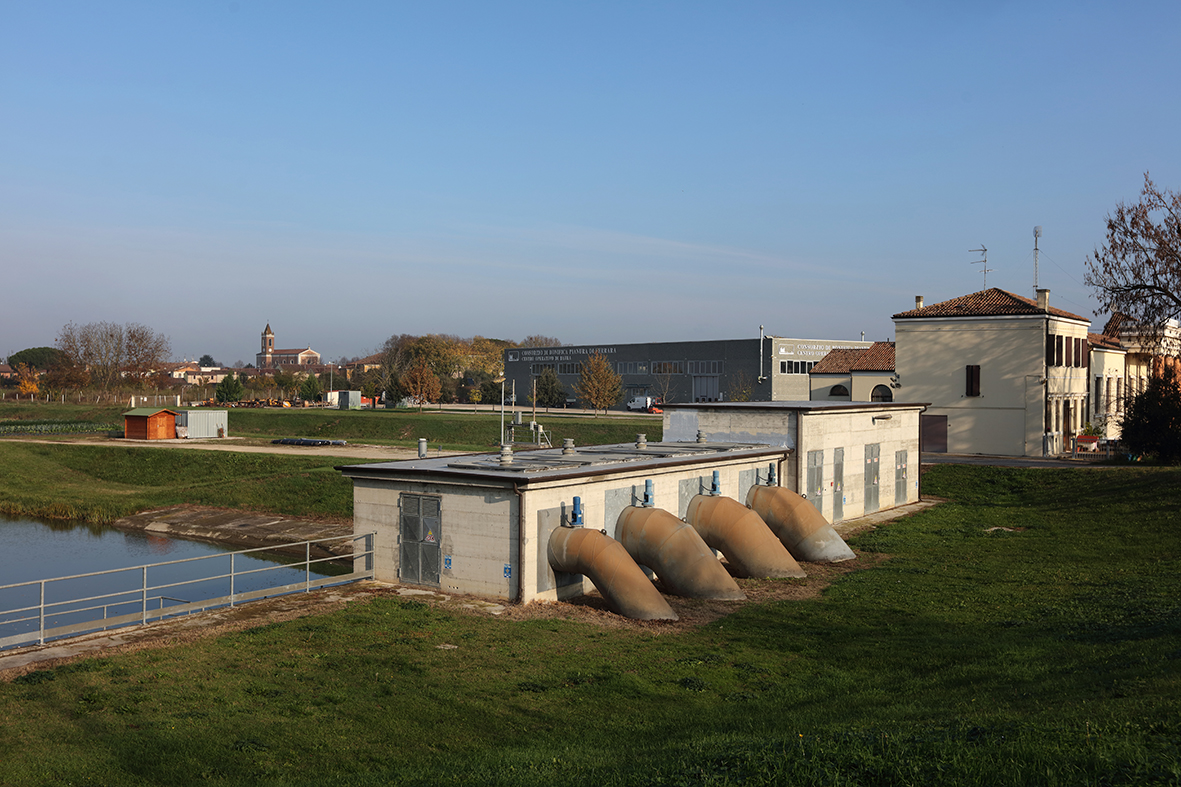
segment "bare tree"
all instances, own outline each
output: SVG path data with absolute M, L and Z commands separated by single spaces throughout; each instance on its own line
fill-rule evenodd
M 79 326 L 72 322 L 61 328 L 56 343 L 58 348 L 76 365 L 88 371 L 93 384 L 105 390 L 117 385 L 124 371 L 140 382 L 157 369 L 172 354 L 168 338 L 143 325 L 131 323 L 125 326 L 108 322 L 96 322 Z
M 1138 324 L 1140 330 L 1151 337 L 1158 337 L 1169 320 L 1181 317 L 1181 194 L 1158 190 L 1146 171 L 1140 201 L 1130 205 L 1118 203 L 1114 213 L 1107 216 L 1107 242 L 1087 257 L 1084 282 L 1094 289 L 1103 310 L 1124 315 Z
M 756 385 L 755 381 L 744 371 L 739 371 L 731 376 L 729 384 L 729 397 L 730 401 L 739 402 L 749 402 Z
M 128 323 L 124 328 L 124 344 L 126 359 L 122 368 L 137 381 L 143 381 L 159 368 L 171 355 L 171 346 L 168 338 L 146 326 L 135 323 Z
M 653 390 L 661 403 L 670 403 L 674 401 L 677 394 L 677 376 L 667 372 L 664 372 L 653 376 L 654 382 Z

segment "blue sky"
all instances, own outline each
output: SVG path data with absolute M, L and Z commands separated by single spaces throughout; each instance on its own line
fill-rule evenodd
M 143 323 L 169 336 L 177 358 L 209 353 L 222 362 L 251 361 L 268 321 L 281 347 L 311 346 L 329 359 L 371 353 L 391 334 L 439 332 L 516 339 L 538 332 L 573 343 L 735 338 L 768 333 L 813 338 L 892 338 L 892 313 L 981 289 L 985 281 L 970 249 L 988 246 L 988 285 L 1032 295 L 1034 225 L 1042 225 L 1040 280 L 1056 306 L 1090 317 L 1096 305 L 1082 282 L 1084 257 L 1103 240 L 1104 218 L 1119 200 L 1135 201 L 1147 170 L 1161 187 L 1181 190 L 1181 3 L 746 3 L 46 2 L 0 1 L 0 268 L 3 272 L 0 355 L 52 343 L 62 325 L 104 320 Z

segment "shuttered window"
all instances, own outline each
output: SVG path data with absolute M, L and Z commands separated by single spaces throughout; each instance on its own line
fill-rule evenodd
M 966 396 L 972 397 L 976 397 L 980 396 L 980 365 L 968 365 L 966 368 Z

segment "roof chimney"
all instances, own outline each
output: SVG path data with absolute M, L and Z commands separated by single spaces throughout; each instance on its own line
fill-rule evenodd
M 921 295 L 917 295 L 915 298 L 915 308 L 920 309 L 924 308 L 924 297 Z
M 1048 289 L 1036 289 L 1037 299 L 1037 308 L 1042 311 L 1049 311 L 1048 299 L 1050 290 Z

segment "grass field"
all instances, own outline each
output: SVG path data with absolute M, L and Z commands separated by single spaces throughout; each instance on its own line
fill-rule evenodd
M 300 456 L 109 445 L 37 443 L 10 439 L 0 441 L 0 514 L 71 519 L 102 523 L 143 510 L 181 504 L 188 504 L 253 510 L 296 516 L 352 521 L 352 484 L 333 468 L 339 464 L 356 464 L 359 460 L 317 456 Z
M 478 414 L 456 410 L 372 410 L 350 411 L 319 409 L 256 409 L 236 408 L 229 410 L 228 419 L 230 436 L 271 439 L 297 437 L 343 440 L 395 446 L 415 447 L 419 438 L 426 438 L 431 446 L 453 451 L 489 451 L 495 449 L 499 442 L 500 414 L 485 410 Z M 555 447 L 565 438 L 574 439 L 577 445 L 586 445 L 634 441 L 637 433 L 645 433 L 650 441 L 660 441 L 663 425 L 659 418 L 613 415 L 609 417 L 575 416 L 539 411 L 537 419 L 549 433 Z M 0 422 L 23 420 L 71 420 L 122 424 L 123 407 L 0 402 Z M 520 432 L 528 439 L 528 429 L 526 425 Z M 523 415 L 527 423 L 533 416 L 528 412 Z
M 1164 469 L 1046 470 L 940 467 L 926 474 L 925 491 L 952 501 L 861 535 L 852 544 L 876 567 L 846 575 L 815 600 L 752 604 L 715 623 L 687 632 L 651 624 L 609 628 L 561 619 L 512 621 L 446 612 L 414 601 L 380 598 L 331 613 L 154 651 L 81 661 L 0 685 L 0 784 L 143 784 L 868 785 L 1137 785 L 1181 783 L 1181 471 Z

